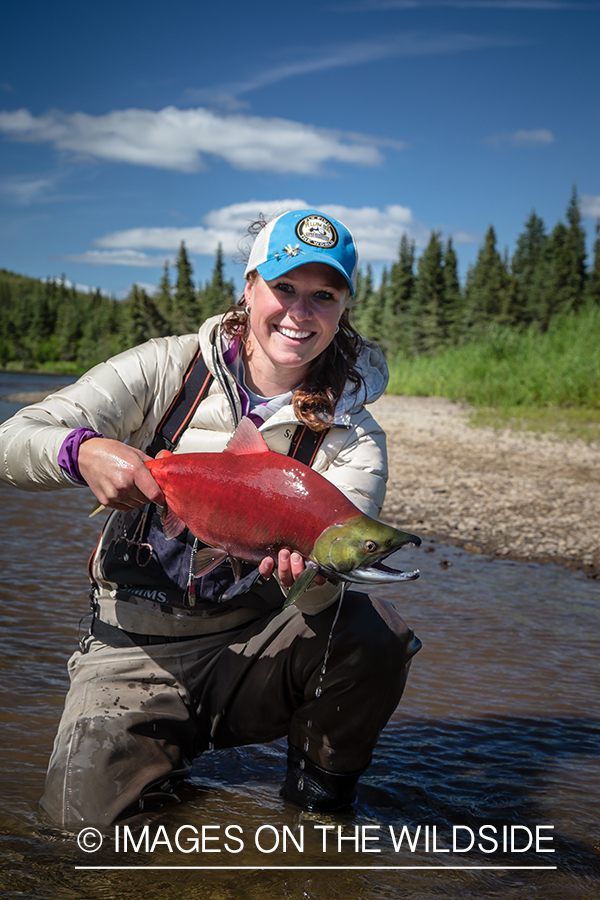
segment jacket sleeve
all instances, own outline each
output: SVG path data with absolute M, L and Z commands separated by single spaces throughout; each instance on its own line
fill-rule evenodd
M 93 368 L 75 383 L 48 397 L 40 403 L 26 407 L 0 426 L 0 479 L 28 491 L 52 490 L 73 485 L 57 461 L 58 453 L 65 439 L 72 430 L 86 426 L 110 438 L 126 442 L 139 448 L 146 447 L 181 380 L 198 344 L 196 334 L 182 337 L 160 338 L 126 351 Z
M 325 458 L 318 467 L 321 474 L 345 494 L 361 511 L 374 518 L 378 518 L 384 502 L 388 477 L 388 464 L 385 432 L 368 411 L 363 408 L 350 429 L 333 428 L 324 448 Z

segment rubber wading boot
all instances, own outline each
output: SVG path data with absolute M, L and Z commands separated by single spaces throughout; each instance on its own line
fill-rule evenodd
M 334 773 L 317 766 L 295 747 L 288 745 L 286 778 L 281 791 L 282 798 L 305 809 L 329 812 L 338 811 L 351 807 L 356 799 L 356 789 L 359 778 L 368 766 L 352 773 Z

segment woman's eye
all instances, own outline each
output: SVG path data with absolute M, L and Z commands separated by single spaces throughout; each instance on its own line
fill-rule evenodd
M 315 294 L 315 298 L 322 300 L 336 300 L 335 296 L 329 291 L 320 291 Z
M 293 291 L 293 287 L 290 283 L 281 282 L 276 285 L 277 290 L 279 290 L 285 293 L 292 293 Z

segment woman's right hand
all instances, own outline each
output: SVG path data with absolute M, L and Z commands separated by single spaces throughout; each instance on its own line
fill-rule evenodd
M 78 465 L 81 475 L 102 505 L 117 510 L 126 510 L 138 508 L 150 502 L 162 506 L 166 502 L 163 493 L 143 461 L 151 458 L 140 450 L 118 441 L 104 438 L 91 438 L 80 444 L 78 456 Z

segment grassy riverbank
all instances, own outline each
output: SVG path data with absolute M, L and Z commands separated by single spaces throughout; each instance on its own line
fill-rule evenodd
M 579 437 L 588 442 L 600 439 L 600 306 L 591 306 L 578 313 L 563 316 L 552 321 L 547 331 L 541 335 L 535 328 L 521 331 L 513 328 L 492 327 L 483 338 L 427 356 L 411 357 L 400 355 L 391 361 L 389 393 L 422 396 L 442 396 L 474 406 L 473 423 L 556 433 L 565 438 Z

